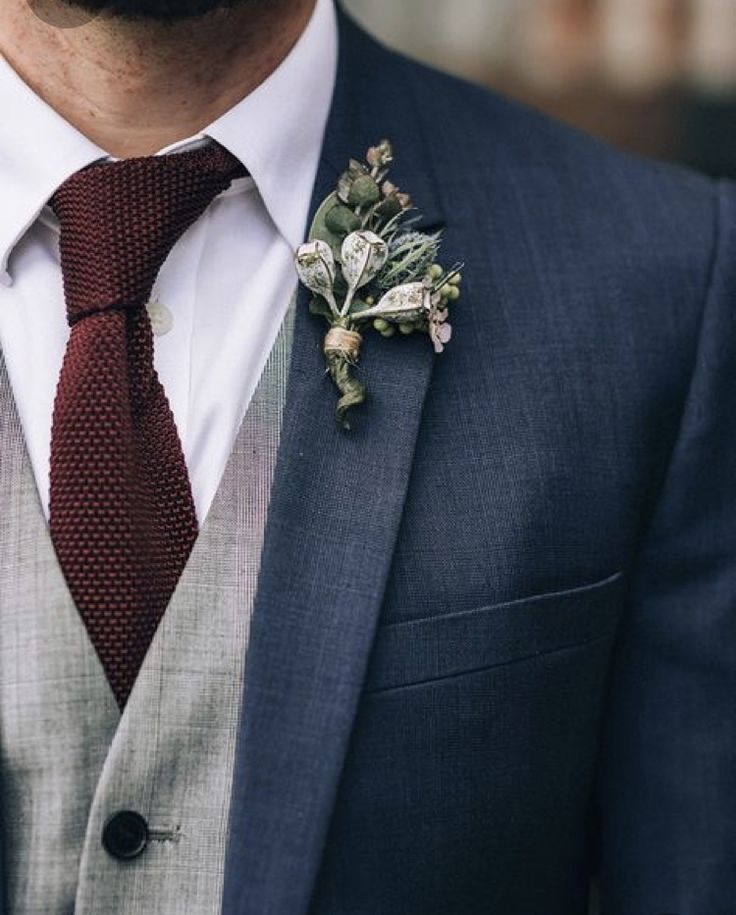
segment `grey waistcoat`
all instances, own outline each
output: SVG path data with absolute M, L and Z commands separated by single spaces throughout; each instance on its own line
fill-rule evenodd
M 148 653 L 122 717 L 67 588 L 49 536 L 2 357 L 0 361 L 0 800 L 6 915 L 216 915 L 220 914 L 231 785 L 250 616 L 256 585 L 268 503 L 279 438 L 293 327 L 293 301 L 244 420 L 218 490 L 183 574 Z M 148 821 L 152 840 L 141 856 L 127 863 L 108 855 L 101 843 L 102 826 L 113 813 L 125 809 L 137 811 Z

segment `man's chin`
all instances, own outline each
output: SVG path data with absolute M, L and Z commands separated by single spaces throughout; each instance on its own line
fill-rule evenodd
M 92 15 L 103 14 L 129 19 L 139 19 L 161 22 L 175 22 L 200 17 L 209 13 L 251 3 L 260 2 L 260 0 L 60 0 L 61 4 L 69 9 Z

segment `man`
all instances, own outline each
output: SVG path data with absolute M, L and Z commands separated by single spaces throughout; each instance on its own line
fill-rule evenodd
M 593 881 L 605 915 L 712 915 L 736 908 L 736 616 L 736 384 L 736 198 L 731 186 L 623 156 L 523 108 L 400 58 L 377 45 L 327 0 L 43 0 L 6 0 L 0 13 L 2 123 L 0 127 L 0 345 L 0 716 L 4 914 L 312 915 L 573 915 L 586 912 Z M 389 341 L 367 333 L 360 372 L 370 394 L 347 433 L 334 420 L 334 393 L 321 361 L 322 323 L 295 289 L 292 254 L 347 163 L 386 136 L 395 146 L 394 182 L 412 195 L 426 229 L 444 227 L 443 260 L 465 262 L 462 299 L 453 312 L 454 338 L 440 357 L 419 333 Z

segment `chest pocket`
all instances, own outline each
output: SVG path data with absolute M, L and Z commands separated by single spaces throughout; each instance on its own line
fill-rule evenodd
M 378 627 L 365 687 L 367 693 L 419 684 L 536 657 L 545 653 L 581 645 L 613 636 L 622 610 L 625 579 L 622 571 L 595 583 L 456 613 L 383 625 Z

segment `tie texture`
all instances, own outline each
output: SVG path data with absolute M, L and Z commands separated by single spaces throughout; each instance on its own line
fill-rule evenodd
M 183 451 L 168 400 L 154 368 L 152 327 L 145 307 L 160 269 L 175 243 L 234 178 L 247 174 L 241 163 L 216 143 L 183 153 L 94 164 L 72 175 L 49 200 L 60 224 L 60 256 L 70 334 L 58 384 L 52 424 L 50 478 L 50 530 L 54 546 L 71 593 L 120 707 L 124 707 L 153 637 L 187 561 L 199 529 Z

